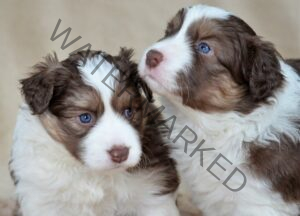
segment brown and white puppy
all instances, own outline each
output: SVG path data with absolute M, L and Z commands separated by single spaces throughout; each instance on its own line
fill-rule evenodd
M 174 130 L 170 130 L 171 144 L 177 147 L 173 156 L 178 162 L 183 181 L 188 187 L 197 206 L 205 215 L 214 216 L 226 215 L 231 216 L 251 215 L 278 216 L 299 214 L 300 188 L 300 60 L 284 61 L 272 44 L 261 39 L 252 28 L 239 18 L 224 10 L 210 6 L 198 5 L 181 9 L 168 25 L 164 37 L 147 49 L 139 65 L 139 73 L 151 88 L 162 97 L 162 103 L 166 108 L 166 118 L 174 114 L 178 118 L 167 118 L 169 124 L 174 123 Z
M 21 107 L 15 131 L 12 152 L 11 168 L 16 184 L 16 191 L 23 216 L 72 216 L 76 215 L 93 216 L 99 215 L 112 216 L 117 215 L 158 216 L 178 215 L 174 194 L 179 182 L 174 161 L 169 156 L 169 148 L 165 143 L 162 129 L 153 125 L 149 116 L 145 111 L 145 105 L 147 100 L 141 93 L 141 86 L 146 92 L 148 97 L 151 101 L 151 93 L 145 84 L 137 77 L 137 65 L 130 60 L 132 50 L 122 49 L 118 56 L 111 56 L 100 51 L 86 52 L 79 52 L 60 62 L 55 55 L 46 57 L 45 61 L 36 65 L 34 73 L 28 78 L 21 81 L 23 94 L 27 103 Z

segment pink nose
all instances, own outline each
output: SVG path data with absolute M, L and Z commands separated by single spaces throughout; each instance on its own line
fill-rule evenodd
M 154 68 L 158 66 L 159 64 L 163 59 L 163 54 L 160 52 L 156 50 L 155 50 L 151 49 L 153 50 L 148 51 L 146 55 L 146 65 L 150 67 L 150 68 Z
M 129 152 L 129 149 L 127 147 L 123 146 L 115 146 L 110 150 L 108 152 L 110 156 L 112 161 L 116 163 L 121 163 L 127 160 Z

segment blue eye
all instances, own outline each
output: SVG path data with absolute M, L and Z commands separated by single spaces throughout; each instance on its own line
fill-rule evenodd
M 131 108 L 128 108 L 123 111 L 123 115 L 128 119 L 131 119 L 133 115 L 133 112 Z
M 92 115 L 88 113 L 83 113 L 85 114 L 82 114 L 79 116 L 80 122 L 84 124 L 88 124 L 91 123 L 92 119 Z
M 211 50 L 210 46 L 206 43 L 204 42 L 200 42 L 197 46 L 197 51 L 201 53 L 208 54 Z

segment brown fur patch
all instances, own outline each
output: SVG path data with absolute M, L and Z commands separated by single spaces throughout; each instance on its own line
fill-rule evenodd
M 163 117 L 161 114 L 157 115 L 157 112 L 152 112 L 158 108 L 153 104 L 149 104 L 148 103 L 149 107 L 143 106 L 144 130 L 142 139 L 143 147 L 143 152 L 142 159 L 138 167 L 149 167 L 153 169 L 161 169 L 162 173 L 166 176 L 164 180 L 163 184 L 165 188 L 160 194 L 165 194 L 173 192 L 178 188 L 180 181 L 177 173 L 175 161 L 170 157 L 170 146 L 166 142 L 166 136 L 168 132 L 164 126 L 158 124 L 163 121 Z
M 63 62 L 59 62 L 55 54 L 54 56 L 48 56 L 45 58 L 45 62 L 40 63 L 35 66 L 35 73 L 30 77 L 21 81 L 23 93 L 27 102 L 31 108 L 34 114 L 39 114 L 41 120 L 48 133 L 56 140 L 65 145 L 72 155 L 78 158 L 80 150 L 78 147 L 80 141 L 88 132 L 92 125 L 91 123 L 88 126 L 80 124 L 78 116 L 83 113 L 89 113 L 93 115 L 94 121 L 103 113 L 104 108 L 100 97 L 96 90 L 84 83 L 77 68 L 80 55 L 79 54 L 75 60 L 75 55 Z
M 276 142 L 272 142 L 267 146 L 261 146 L 254 143 L 249 144 L 250 152 L 250 158 L 249 156 L 250 167 L 258 176 L 266 179 L 270 181 L 272 186 L 273 190 L 279 192 L 282 196 L 284 200 L 291 202 L 300 202 L 300 144 L 299 139 L 296 143 L 286 135 L 282 135 L 278 143 Z
M 234 110 L 240 101 L 244 94 L 243 87 L 234 82 L 230 74 L 222 73 L 211 76 L 203 82 L 203 81 L 196 87 L 191 89 L 190 81 L 187 81 L 188 78 L 183 74 L 178 77 L 177 82 L 180 86 L 183 86 L 186 91 L 182 91 L 178 92 L 183 99 L 183 104 L 195 109 L 201 110 L 207 112 L 221 112 Z M 204 76 L 203 78 L 199 78 L 199 80 L 204 80 Z M 201 74 L 198 75 L 201 76 Z
M 54 89 L 54 85 L 56 82 L 58 80 L 60 81 L 59 84 L 63 84 L 63 82 L 69 78 L 68 73 L 64 73 L 64 69 L 58 60 L 56 54 L 52 55 L 54 56 L 49 55 L 46 57 L 44 62 L 41 62 L 33 67 L 34 71 L 30 77 L 20 81 L 22 85 L 22 92 L 28 105 L 30 106 L 34 114 L 41 114 L 47 109 L 53 94 Z M 59 79 L 56 78 L 56 75 L 62 73 L 67 75 L 67 77 L 60 76 Z

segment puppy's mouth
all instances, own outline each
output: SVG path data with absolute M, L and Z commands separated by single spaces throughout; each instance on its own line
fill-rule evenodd
M 152 72 L 150 70 L 152 69 L 145 69 L 148 71 L 143 77 L 142 75 L 142 79 L 144 79 L 147 83 L 151 85 L 151 81 L 152 82 L 154 82 L 162 86 L 163 88 L 163 85 L 161 81 L 157 77 L 150 73 Z M 149 81 L 150 83 L 148 83 Z
M 90 166 L 86 164 L 82 164 L 85 166 L 90 170 L 94 172 L 107 173 L 116 173 L 121 172 L 128 171 L 137 167 L 139 163 L 133 164 L 129 164 L 131 165 L 125 164 L 111 163 L 111 164 L 105 167 L 90 167 Z
M 170 90 L 167 86 L 167 82 L 161 80 L 155 76 L 154 76 L 151 74 L 146 74 L 148 75 L 144 75 L 142 78 L 150 87 L 152 90 L 153 91 L 158 94 L 169 93 L 167 94 L 172 94 L 172 90 Z
M 180 67 L 177 63 L 173 52 L 166 48 L 165 49 L 156 47 L 152 47 L 147 49 L 144 54 L 139 65 L 139 74 L 142 79 L 148 84 L 152 91 L 160 95 L 169 96 L 176 94 L 178 90 L 178 84 L 176 80 L 177 73 L 176 72 Z
M 164 74 L 167 73 L 164 69 L 164 67 L 163 66 L 159 66 L 155 68 L 151 68 L 144 63 L 146 62 L 142 63 L 140 68 L 139 71 L 140 77 L 148 84 L 152 91 L 158 94 L 173 94 L 173 90 L 172 89 L 169 85 L 170 85 L 169 81 L 164 78 Z

